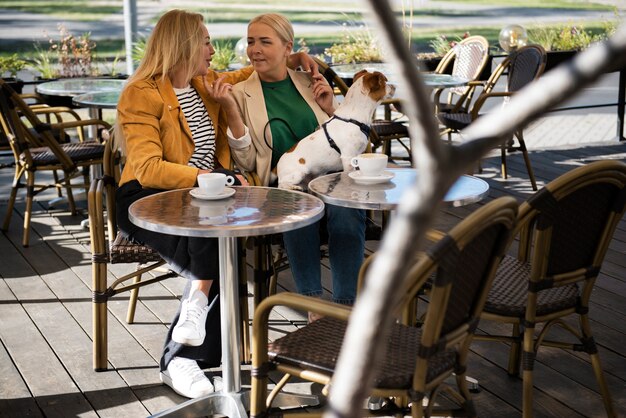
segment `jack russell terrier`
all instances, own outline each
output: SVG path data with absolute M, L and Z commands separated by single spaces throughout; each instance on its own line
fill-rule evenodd
M 334 115 L 317 130 L 301 140 L 282 156 L 277 165 L 278 187 L 287 189 L 300 190 L 305 190 L 309 180 L 323 174 L 330 172 L 350 169 L 350 160 L 365 151 L 369 139 L 370 123 L 376 108 L 383 99 L 391 97 L 395 92 L 395 87 L 387 84 L 387 79 L 381 72 L 370 73 L 364 70 L 355 74 L 353 84 L 348 91 L 343 101 L 335 111 Z

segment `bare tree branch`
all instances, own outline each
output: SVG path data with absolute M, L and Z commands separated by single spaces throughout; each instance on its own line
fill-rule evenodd
M 401 71 L 404 81 L 406 102 L 403 106 L 409 119 L 412 142 L 413 157 L 420 172 L 414 187 L 407 191 L 398 208 L 398 215 L 390 224 L 376 258 L 367 275 L 364 288 L 355 305 L 342 348 L 330 392 L 329 407 L 325 417 L 360 417 L 361 406 L 370 389 L 375 370 L 372 366 L 383 353 L 386 336 L 392 322 L 393 307 L 400 296 L 393 291 L 400 288 L 412 254 L 423 245 L 424 234 L 432 223 L 435 211 L 449 188 L 459 175 L 469 170 L 477 161 L 511 134 L 538 116 L 569 98 L 576 92 L 599 77 L 608 66 L 621 62 L 626 55 L 626 31 L 622 28 L 611 40 L 579 54 L 570 65 L 553 71 L 515 95 L 508 105 L 495 112 L 481 117 L 463 132 L 466 143 L 457 147 L 449 147 L 440 140 L 429 97 L 419 75 L 414 57 L 405 46 L 405 41 L 388 1 L 368 0 L 375 13 L 381 32 L 385 32 L 396 65 Z

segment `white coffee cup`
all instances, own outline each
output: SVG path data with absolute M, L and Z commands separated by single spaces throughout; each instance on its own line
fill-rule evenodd
M 225 187 L 233 184 L 235 180 L 232 176 L 228 176 L 222 173 L 206 173 L 200 174 L 197 178 L 200 191 L 205 195 L 210 196 L 214 196 L 222 193 Z
M 387 155 L 378 153 L 365 153 L 354 157 L 351 161 L 352 166 L 359 169 L 363 176 L 372 177 L 376 177 L 382 175 L 383 171 L 387 166 L 388 159 Z

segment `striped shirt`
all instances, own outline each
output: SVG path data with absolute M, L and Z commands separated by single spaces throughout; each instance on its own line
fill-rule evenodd
M 208 114 L 205 106 L 196 90 L 191 86 L 181 89 L 174 88 L 177 97 L 182 110 L 192 134 L 195 145 L 194 151 L 187 165 L 202 169 L 214 169 L 215 147 L 215 131 L 213 123 Z

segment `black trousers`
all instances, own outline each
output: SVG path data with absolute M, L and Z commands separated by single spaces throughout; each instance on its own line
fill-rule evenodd
M 116 200 L 118 227 L 121 233 L 134 242 L 150 246 L 157 251 L 177 274 L 189 279 L 182 298 L 188 297 L 191 284 L 191 280 L 210 279 L 214 280 L 209 295 L 209 302 L 210 308 L 206 323 L 206 337 L 202 345 L 195 347 L 187 346 L 174 342 L 171 338 L 172 331 L 179 320 L 181 305 L 173 319 L 166 338 L 163 354 L 160 363 L 161 370 L 165 370 L 171 359 L 178 356 L 197 360 L 202 368 L 219 366 L 221 361 L 220 317 L 219 298 L 219 263 L 218 242 L 216 238 L 203 238 L 176 236 L 149 231 L 138 227 L 129 221 L 128 214 L 128 207 L 138 199 L 163 191 L 156 189 L 143 188 L 137 181 L 132 181 L 119 187 L 116 194 Z

